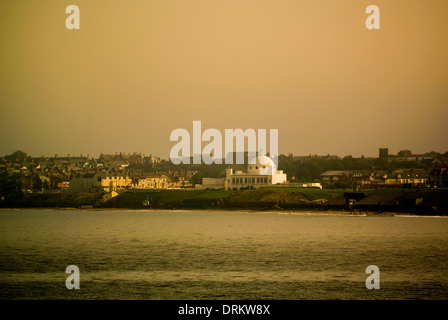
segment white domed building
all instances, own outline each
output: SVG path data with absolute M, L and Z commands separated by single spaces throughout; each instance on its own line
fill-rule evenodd
M 281 170 L 277 170 L 277 167 L 272 159 L 266 156 L 262 155 L 257 157 L 247 165 L 246 172 L 236 171 L 230 168 L 226 169 L 226 177 L 224 183 L 225 188 L 228 189 L 247 187 L 259 188 L 283 183 L 287 181 L 286 174 Z

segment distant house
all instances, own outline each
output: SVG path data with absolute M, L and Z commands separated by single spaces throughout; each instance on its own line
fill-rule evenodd
M 352 181 L 351 176 L 351 172 L 348 170 L 333 170 L 331 171 L 326 171 L 322 174 L 320 175 L 321 177 L 321 181 L 325 184 L 333 184 L 339 182 L 344 182 L 349 183 Z
M 58 182 L 57 185 L 58 189 L 64 190 L 68 190 L 70 185 L 70 181 L 64 181 L 62 182 Z
M 321 175 L 321 179 L 324 184 L 334 184 L 338 182 L 344 182 L 348 184 L 348 186 L 357 185 L 362 187 L 383 186 L 399 186 L 408 184 L 415 185 L 427 183 L 428 179 L 427 172 L 423 169 L 398 169 L 391 172 L 384 170 L 371 171 L 369 170 L 353 170 L 349 171 L 345 170 L 335 171 L 326 171 Z
M 406 155 L 405 158 L 406 161 L 417 161 L 430 160 L 434 160 L 435 158 L 435 156 L 434 155 L 422 154 L 413 154 L 411 155 Z
M 350 177 L 352 182 L 362 187 L 363 186 L 371 184 L 373 181 L 373 172 L 370 170 L 351 170 L 350 173 Z
M 196 185 L 196 188 L 199 189 L 224 189 L 225 187 L 225 179 L 223 178 L 202 178 L 202 184 Z
M 135 152 L 132 154 L 128 153 L 128 154 L 120 152 L 114 155 L 106 154 L 101 154 L 98 160 L 99 162 L 106 163 L 112 167 L 116 167 L 128 165 L 139 165 L 159 163 L 160 162 L 160 158 L 151 155 L 147 158 L 144 154 Z
M 421 169 L 397 169 L 391 173 L 386 175 L 385 182 L 387 184 L 409 184 L 413 185 L 422 184 L 426 183 L 428 179 L 428 176 L 425 170 Z
M 428 182 L 433 185 L 437 187 L 448 187 L 448 166 L 444 165 L 446 166 L 439 166 L 432 168 L 429 172 Z
M 139 178 L 136 183 L 133 184 L 133 188 L 136 189 L 167 189 L 168 187 L 167 178 L 163 176 L 151 176 L 143 178 Z
M 75 176 L 70 182 L 69 192 L 90 192 L 96 190 L 101 190 L 107 192 L 124 190 L 132 187 L 132 180 L 127 175 L 113 174 L 101 173 L 103 174 L 87 174 Z
M 100 189 L 106 192 L 126 190 L 132 187 L 132 179 L 128 177 L 130 176 L 117 174 L 116 175 L 110 174 L 96 174 L 95 176 L 96 182 L 95 186 Z
M 148 157 L 144 156 L 143 160 L 143 164 L 150 164 L 153 168 L 154 166 L 154 164 L 162 162 L 160 158 L 156 156 L 151 155 Z
M 78 175 L 74 177 L 70 180 L 69 187 L 68 191 L 72 193 L 85 192 L 90 192 L 96 187 L 95 176 L 94 174 L 86 174 L 82 175 Z
M 120 154 L 116 153 L 115 155 L 101 154 L 98 160 L 100 163 L 107 164 L 108 167 L 113 168 L 123 168 L 127 167 L 130 163 L 126 160 L 129 158 L 121 153 Z
M 190 181 L 191 176 L 190 178 L 186 173 L 183 173 L 174 177 L 178 182 L 179 187 L 182 188 L 188 188 L 192 187 L 192 185 Z
M 51 184 L 50 178 L 48 176 L 42 175 L 38 175 L 39 177 L 40 183 L 41 181 L 42 188 L 48 189 Z

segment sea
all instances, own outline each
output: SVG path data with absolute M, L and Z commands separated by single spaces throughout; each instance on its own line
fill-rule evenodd
M 404 215 L 388 216 L 366 216 L 337 213 L 295 212 L 195 211 L 151 210 L 18 210 L 2 209 L 0 213 L 0 300 L 7 300 L 223 300 L 448 300 L 448 217 Z M 74 280 L 68 266 L 76 266 L 79 271 L 79 289 L 69 289 L 67 283 Z M 368 288 L 368 283 L 375 283 L 377 288 Z M 368 266 L 376 266 L 372 273 Z

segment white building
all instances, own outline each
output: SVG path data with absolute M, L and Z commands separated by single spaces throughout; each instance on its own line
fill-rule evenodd
M 258 156 L 253 163 L 249 163 L 246 168 L 246 172 L 240 171 L 235 171 L 230 168 L 226 169 L 226 178 L 203 178 L 203 185 L 196 185 L 196 188 L 200 189 L 204 189 L 208 188 L 213 189 L 231 189 L 235 188 L 239 189 L 243 187 L 251 187 L 255 188 L 266 187 L 286 182 L 287 180 L 286 174 L 282 170 L 278 170 L 272 159 L 266 156 Z

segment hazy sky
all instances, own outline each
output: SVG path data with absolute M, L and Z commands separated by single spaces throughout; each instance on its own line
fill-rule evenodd
M 388 147 L 391 154 L 407 148 L 416 153 L 431 151 L 448 152 L 448 0 L 442 0 L 184 0 L 120 0 L 45 0 L 33 1 L 1 0 L 0 5 L 0 136 L 0 156 L 20 149 L 33 156 L 73 155 L 124 152 L 140 152 L 168 158 L 171 147 L 170 132 L 177 128 L 187 128 L 192 134 L 192 120 L 201 120 L 203 129 L 263 128 L 279 130 L 279 153 L 301 155 L 324 154 L 377 156 L 379 147 Z M 367 30 L 365 8 L 372 3 L 380 8 L 380 30 Z M 80 7 L 80 30 L 66 30 L 66 7 L 72 4 Z

